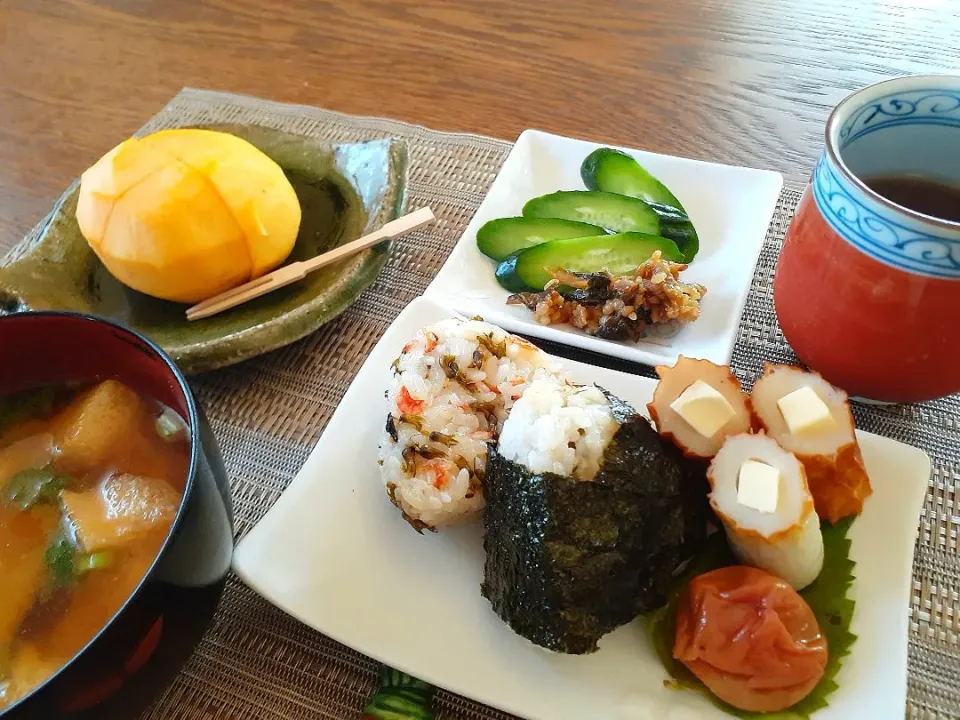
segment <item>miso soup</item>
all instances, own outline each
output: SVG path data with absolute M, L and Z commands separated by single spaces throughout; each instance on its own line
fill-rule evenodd
M 46 681 L 97 635 L 130 596 L 158 554 L 183 499 L 190 458 L 189 438 L 184 421 L 173 411 L 113 379 L 82 387 L 49 387 L 0 398 L 0 711 Z

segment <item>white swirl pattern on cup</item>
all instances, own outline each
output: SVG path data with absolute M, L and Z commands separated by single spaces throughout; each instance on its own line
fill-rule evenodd
M 880 97 L 864 105 L 852 114 L 844 123 L 839 132 L 840 148 L 878 129 L 899 125 L 919 123 L 960 127 L 960 94 L 940 89 L 919 89 L 910 91 L 903 91 Z

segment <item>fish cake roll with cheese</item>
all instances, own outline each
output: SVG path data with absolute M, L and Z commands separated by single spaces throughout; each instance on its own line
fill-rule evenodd
M 752 418 L 748 396 L 742 391 L 738 380 L 727 366 L 719 366 L 707 360 L 690 358 L 681 355 L 674 367 L 658 365 L 655 369 L 660 379 L 651 402 L 646 407 L 661 436 L 677 445 L 686 456 L 709 459 L 715 455 L 727 436 L 748 432 L 751 428 Z
M 772 438 L 762 433 L 738 435 L 727 438 L 708 468 L 707 477 L 711 487 L 710 504 L 723 524 L 730 546 L 741 562 L 760 568 L 783 579 L 798 591 L 812 583 L 820 573 L 824 558 L 824 550 L 819 521 L 807 483 L 803 465 Z
M 794 453 L 804 466 L 817 511 L 821 518 L 833 524 L 843 518 L 861 513 L 865 499 L 872 491 L 855 433 L 854 421 L 846 393 L 830 384 L 818 374 L 785 365 L 767 363 L 763 376 L 756 381 L 751 396 L 753 410 L 760 425 L 785 449 Z

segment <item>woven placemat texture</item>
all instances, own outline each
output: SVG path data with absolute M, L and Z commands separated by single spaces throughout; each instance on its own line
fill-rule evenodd
M 302 465 L 366 356 L 401 309 L 421 292 L 434 277 L 480 203 L 511 148 L 508 142 L 472 135 L 443 133 L 387 119 L 353 117 L 309 107 L 283 105 L 240 96 L 185 89 L 140 131 L 204 123 L 252 123 L 341 142 L 392 136 L 408 141 L 410 162 L 409 208 L 430 204 L 439 222 L 395 244 L 391 260 L 376 283 L 343 315 L 306 339 L 264 357 L 196 378 L 193 384 L 220 441 L 230 475 L 239 539 L 267 512 Z M 375 662 L 305 627 L 231 577 L 212 628 L 179 678 L 145 717 L 151 720 L 356 718 L 375 687 Z M 924 405 L 883 408 L 856 405 L 857 426 L 921 447 L 931 455 L 934 469 L 920 520 L 909 612 L 910 626 L 907 718 L 960 718 L 960 557 L 957 540 L 960 529 L 960 399 L 953 397 Z M 772 277 L 781 242 L 800 194 L 796 188 L 785 188 L 780 197 L 755 274 L 733 358 L 734 370 L 747 383 L 760 371 L 764 360 L 791 362 L 795 360 L 778 328 L 772 305 Z M 442 691 L 435 702 L 439 717 L 467 720 L 500 719 L 510 716 Z M 591 355 L 589 361 L 649 375 L 650 370 Z M 584 354 L 562 349 L 561 354 L 585 359 Z

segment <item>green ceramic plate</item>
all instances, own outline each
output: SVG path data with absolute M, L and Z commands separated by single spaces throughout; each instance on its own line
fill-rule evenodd
M 385 243 L 308 275 L 304 280 L 212 318 L 189 323 L 185 320 L 185 306 L 145 296 L 120 284 L 107 272 L 81 236 L 75 217 L 78 183 L 74 183 L 56 204 L 36 242 L 15 252 L 0 269 L 0 314 L 30 310 L 54 309 L 86 312 L 114 319 L 147 335 L 167 351 L 185 372 L 192 373 L 229 365 L 286 345 L 311 333 L 344 310 L 374 281 L 388 258 L 390 243 Z M 331 145 L 319 140 L 256 126 L 217 125 L 207 127 L 241 136 L 263 151 L 283 168 L 295 188 L 302 207 L 302 223 L 290 262 L 309 258 L 352 240 L 401 215 L 406 207 L 407 149 L 402 141 L 389 139 L 353 144 Z

